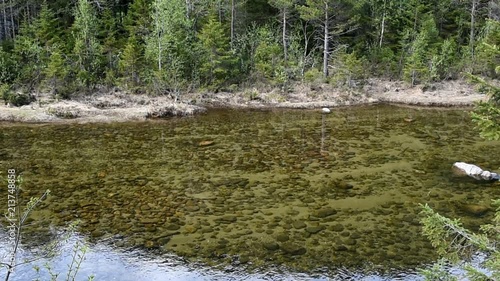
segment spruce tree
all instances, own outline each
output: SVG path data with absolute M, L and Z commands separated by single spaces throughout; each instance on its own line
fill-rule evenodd
M 19 84 L 24 86 L 29 91 L 33 90 L 38 85 L 42 78 L 42 70 L 45 66 L 45 61 L 43 58 L 43 48 L 38 39 L 35 33 L 36 25 L 25 22 L 22 25 L 14 43 L 14 50 L 13 50 L 16 60 L 20 67 L 20 71 L 17 79 Z
M 102 46 L 103 58 L 105 63 L 106 69 L 106 77 L 105 81 L 108 86 L 114 86 L 118 70 L 119 58 L 119 50 L 121 45 L 124 45 L 125 41 L 121 38 L 122 30 L 121 26 L 118 22 L 116 17 L 113 12 L 111 8 L 105 8 L 101 15 L 99 30 L 100 34 L 99 35 L 100 41 L 102 42 Z
M 78 81 L 83 86 L 87 88 L 93 87 L 98 83 L 102 70 L 102 47 L 96 37 L 98 30 L 98 20 L 90 3 L 86 0 L 78 0 L 78 2 L 74 12 L 75 21 L 72 27 L 73 31 L 73 36 L 75 41 L 73 51 L 75 63 L 75 70 Z
M 4 51 L 2 47 L 0 47 L 0 85 L 5 84 L 10 84 L 13 82 L 16 77 L 19 65 L 16 62 L 11 53 L 7 52 Z
M 136 37 L 133 33 L 129 38 L 121 55 L 119 63 L 119 71 L 123 85 L 128 89 L 135 91 L 141 80 L 140 77 L 142 70 L 144 62 L 143 61 L 142 47 Z
M 433 70 L 432 57 L 437 54 L 438 31 L 436 27 L 435 22 L 432 16 L 428 14 L 425 20 L 423 21 L 418 34 L 411 44 L 411 45 L 404 69 L 404 77 L 406 81 L 410 82 L 412 86 L 424 82 L 422 83 L 430 82 L 432 78 L 431 74 Z
M 198 36 L 203 54 L 202 62 L 199 70 L 205 82 L 205 84 L 214 89 L 218 89 L 226 81 L 231 78 L 231 70 L 234 68 L 236 61 L 230 49 L 229 37 L 225 34 L 223 25 L 218 20 L 211 18 L 203 27 Z
M 277 40 L 278 37 L 274 34 L 272 26 L 264 26 L 258 29 L 258 37 L 257 46 L 255 52 L 255 68 L 258 75 L 266 79 L 273 84 L 280 85 L 286 82 L 286 76 L 284 64 L 284 60 L 282 48 Z
M 151 25 L 150 4 L 151 0 L 134 0 L 130 5 L 126 15 L 123 20 L 123 24 L 124 28 L 127 33 L 127 37 L 134 35 L 139 42 L 144 42 L 144 40 L 148 35 L 150 31 Z
M 41 44 L 45 46 L 46 48 L 51 46 L 54 44 L 58 44 L 60 40 L 60 34 L 57 24 L 57 19 L 53 11 L 49 7 L 45 0 L 43 4 L 42 4 L 39 16 L 35 23 L 36 27 L 35 34 Z

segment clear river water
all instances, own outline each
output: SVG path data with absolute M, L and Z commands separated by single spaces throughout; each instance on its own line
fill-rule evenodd
M 3 177 L 12 167 L 23 176 L 20 205 L 50 189 L 52 193 L 30 216 L 21 244 L 26 256 L 36 255 L 38 249 L 57 237 L 59 230 L 72 221 L 81 220 L 78 233 L 61 246 L 64 251 L 52 261 L 55 268 L 64 271 L 71 256 L 71 241 L 85 238 L 90 248 L 79 279 L 94 273 L 99 280 L 419 280 L 418 269 L 427 267 L 437 259 L 434 249 L 422 234 L 420 222 L 420 204 L 428 204 L 442 215 L 461 219 L 467 228 L 477 231 L 480 225 L 491 222 L 494 211 L 475 213 L 474 206 L 490 206 L 491 200 L 499 197 L 500 190 L 495 183 L 480 183 L 454 176 L 450 168 L 455 161 L 469 162 L 494 172 L 500 168 L 500 142 L 480 140 L 466 109 L 425 109 L 378 105 L 333 109 L 331 114 L 322 115 L 320 110 L 242 110 L 214 109 L 195 117 L 120 123 L 80 124 L 34 124 L 0 123 L 0 170 Z M 28 266 L 24 266 L 12 276 L 14 280 L 31 280 L 37 274 Z M 0 258 L 6 254 L 6 227 L 0 229 Z M 0 200 L 7 201 L 7 188 L 1 188 Z

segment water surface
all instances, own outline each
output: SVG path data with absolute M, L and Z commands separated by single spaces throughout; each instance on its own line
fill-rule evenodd
M 261 272 L 277 268 L 290 272 L 334 277 L 339 271 L 395 276 L 413 274 L 414 270 L 434 261 L 436 257 L 430 243 L 422 236 L 419 221 L 419 204 L 427 203 L 445 216 L 461 218 L 467 227 L 477 230 L 480 225 L 491 221 L 492 211 L 480 217 L 466 211 L 469 204 L 490 206 L 491 199 L 498 198 L 498 186 L 458 179 L 451 174 L 450 167 L 456 161 L 470 162 L 491 170 L 499 169 L 499 143 L 479 139 L 470 122 L 468 112 L 461 110 L 417 109 L 379 105 L 337 109 L 325 116 L 315 110 L 268 110 L 262 111 L 212 110 L 207 114 L 190 118 L 128 123 L 98 124 L 0 124 L 0 171 L 13 167 L 22 173 L 24 181 L 21 197 L 25 200 L 49 188 L 52 192 L 48 200 L 34 212 L 24 241 L 39 245 L 52 237 L 51 228 L 63 226 L 76 219 L 82 219 L 81 232 L 94 242 L 105 241 L 111 248 L 137 251 L 158 257 L 172 254 L 190 263 L 200 263 L 213 268 Z

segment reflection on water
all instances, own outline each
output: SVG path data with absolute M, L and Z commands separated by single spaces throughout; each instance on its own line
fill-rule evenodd
M 393 280 L 423 280 L 421 276 L 410 273 L 400 274 L 389 276 L 382 276 L 375 274 L 368 275 L 343 268 L 339 270 L 333 275 L 326 276 L 317 274 L 313 275 L 288 272 L 275 268 L 268 268 L 264 270 L 258 270 L 250 273 L 236 267 L 226 267 L 222 271 L 198 264 L 189 263 L 181 258 L 174 255 L 165 255 L 158 257 L 148 255 L 142 251 L 121 252 L 102 243 L 91 245 L 76 276 L 76 281 L 87 281 L 92 275 L 96 280 L 119 281 L 132 281 L 143 280 L 154 281 L 181 280 L 185 281 L 216 280 L 226 281 L 233 280 L 259 281 L 263 280 L 308 280 L 312 281 L 335 280 L 363 280 L 370 281 Z M 60 247 L 60 253 L 51 259 L 39 259 L 39 255 L 31 253 L 28 249 L 25 254 L 18 257 L 21 261 L 26 259 L 35 261 L 17 267 L 9 280 L 15 281 L 34 280 L 50 280 L 51 276 L 45 266 L 48 262 L 53 273 L 57 273 L 64 281 L 68 271 L 68 266 L 71 262 L 74 246 L 77 240 L 81 240 L 81 237 L 74 236 Z M 4 239 L 0 239 L 0 258 L 7 254 L 4 250 Z M 5 278 L 5 271 L 0 269 L 0 281 Z M 41 269 L 38 272 L 33 268 L 37 266 Z M 5 238 L 4 233 L 1 233 L 0 238 Z
M 434 250 L 421 234 L 418 203 L 428 203 L 444 215 L 462 218 L 466 226 L 475 229 L 491 220 L 493 212 L 477 218 L 470 205 L 489 205 L 492 198 L 498 198 L 498 187 L 455 179 L 449 169 L 455 161 L 471 162 L 490 170 L 496 170 L 500 165 L 497 157 L 500 147 L 497 142 L 481 141 L 472 129 L 467 112 L 457 110 L 423 110 L 385 106 L 339 108 L 327 115 L 314 111 L 296 111 L 286 110 L 250 111 L 214 110 L 203 116 L 161 121 L 111 124 L 51 125 L 3 124 L 0 136 L 0 170 L 14 167 L 24 174 L 23 198 L 38 195 L 48 187 L 52 190 L 51 197 L 34 213 L 27 240 L 39 243 L 50 238 L 49 225 L 60 226 L 78 218 L 84 221 L 81 231 L 97 242 L 108 238 L 117 249 L 135 249 L 156 255 L 175 254 L 189 261 L 223 269 L 227 267 L 252 271 L 279 268 L 311 274 L 334 274 L 340 270 L 349 272 L 405 274 L 435 259 Z

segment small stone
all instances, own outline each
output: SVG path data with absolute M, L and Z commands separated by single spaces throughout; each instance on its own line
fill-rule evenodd
M 158 223 L 158 219 L 154 218 L 141 218 L 139 221 L 143 224 L 154 224 Z
M 461 206 L 461 209 L 467 213 L 476 216 L 481 216 L 488 212 L 491 209 L 487 206 L 472 204 L 466 204 Z
M 348 249 L 346 246 L 342 245 L 335 245 L 334 248 L 336 251 L 347 251 Z
M 280 248 L 281 248 L 284 253 L 291 255 L 302 255 L 306 253 L 307 251 L 305 248 L 299 245 L 289 242 L 285 243 L 283 243 Z
M 150 249 L 154 247 L 155 245 L 153 241 L 146 241 L 144 244 L 145 248 L 146 248 Z
M 188 233 L 195 233 L 197 231 L 197 227 L 193 225 L 188 225 L 184 227 L 185 232 Z
M 224 216 L 219 219 L 221 223 L 232 223 L 237 221 L 237 217 L 233 215 L 228 215 Z
M 295 229 L 301 229 L 306 227 L 307 225 L 302 221 L 296 221 L 292 224 Z
M 349 238 L 345 240 L 345 244 L 348 245 L 354 245 L 356 244 L 356 240 L 354 239 Z
M 214 142 L 214 141 L 205 140 L 205 141 L 198 142 L 200 143 L 198 145 L 201 147 L 209 146 L 215 143 Z
M 353 185 L 342 181 L 343 182 L 339 182 L 337 185 L 337 188 L 346 190 L 348 189 L 352 189 L 353 187 Z
M 201 229 L 201 232 L 204 233 L 210 233 L 214 231 L 211 227 L 205 227 Z
M 91 201 L 81 201 L 80 204 L 79 204 L 81 208 L 83 208 L 91 206 L 95 206 L 96 204 L 95 202 Z
M 289 236 L 288 235 L 284 233 L 281 233 L 277 235 L 277 238 L 276 236 L 277 241 L 281 242 L 285 242 L 289 240 Z
M 264 248 L 270 251 L 275 251 L 279 249 L 279 247 L 278 243 L 274 242 L 265 242 L 262 244 Z
M 243 256 L 240 256 L 238 260 L 240 264 L 245 264 L 249 262 L 250 260 L 251 259 L 247 256 L 245 255 L 241 255 Z
M 325 229 L 325 227 L 321 225 L 317 226 L 311 226 L 306 228 L 306 231 L 311 234 L 315 234 Z
M 338 232 L 342 232 L 344 230 L 344 226 L 341 224 L 335 224 L 337 225 L 333 225 L 330 229 L 333 231 Z
M 314 213 L 315 216 L 319 218 L 324 218 L 333 215 L 337 213 L 337 211 L 332 208 L 328 207 L 319 210 Z
M 172 223 L 170 224 L 165 228 L 168 230 L 176 230 L 180 229 L 180 226 L 178 224 Z
M 196 211 L 200 210 L 200 207 L 196 206 L 186 206 L 186 211 L 191 212 L 196 212 Z

